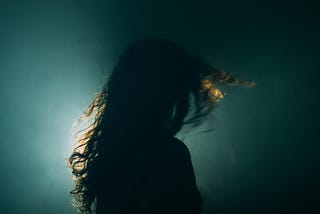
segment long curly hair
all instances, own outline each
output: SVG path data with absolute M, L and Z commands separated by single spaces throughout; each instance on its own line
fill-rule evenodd
M 92 213 L 94 205 L 99 189 L 99 158 L 106 155 L 106 148 L 109 143 L 109 150 L 116 146 L 116 142 L 112 142 L 112 132 L 118 128 L 130 132 L 125 127 L 133 123 L 146 131 L 148 127 L 156 127 L 157 120 L 161 118 L 162 114 L 169 111 L 169 106 L 175 106 L 170 118 L 166 125 L 166 131 L 169 136 L 173 136 L 181 130 L 184 124 L 190 124 L 197 127 L 205 117 L 216 107 L 218 102 L 227 95 L 218 88 L 219 84 L 223 85 L 253 87 L 255 83 L 243 80 L 224 71 L 216 68 L 207 63 L 199 57 L 189 53 L 187 50 L 168 40 L 155 38 L 146 38 L 130 44 L 121 57 L 108 80 L 75 124 L 73 128 L 77 130 L 75 137 L 76 141 L 74 149 L 68 160 L 68 165 L 72 170 L 73 179 L 75 183 L 75 187 L 70 193 L 73 198 L 73 205 L 82 213 Z M 153 118 L 157 113 L 159 117 Z M 187 120 L 186 115 L 190 115 Z M 141 112 L 145 115 L 143 118 Z

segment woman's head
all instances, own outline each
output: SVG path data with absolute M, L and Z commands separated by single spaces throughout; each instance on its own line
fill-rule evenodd
M 182 80 L 183 73 L 187 72 L 187 52 L 182 48 L 168 41 L 153 38 L 149 38 L 131 44 L 125 51 L 115 68 L 105 88 L 108 94 L 107 98 L 110 109 L 117 116 L 125 117 L 128 123 L 134 121 L 135 123 L 140 122 L 150 123 L 152 118 L 152 126 L 158 125 L 163 126 L 168 119 L 169 115 L 173 108 L 174 103 L 177 98 L 182 95 L 183 91 L 187 89 L 185 81 Z M 185 77 L 190 76 L 185 74 Z M 165 117 L 167 120 L 163 120 Z
M 176 98 L 180 96 L 187 87 L 181 77 L 187 70 L 187 52 L 182 48 L 168 41 L 153 38 L 149 38 L 131 44 L 125 51 L 116 66 L 105 88 L 107 95 L 108 108 L 113 113 L 115 117 L 124 117 L 128 123 L 133 122 L 150 123 L 152 118 L 153 126 L 163 125 L 163 117 L 167 118 L 172 110 Z
M 94 121 L 85 129 L 78 132 L 76 146 L 73 153 L 69 159 L 69 165 L 72 169 L 76 186 L 72 193 L 80 204 L 80 210 L 91 212 L 90 206 L 96 195 L 94 186 L 93 171 L 95 160 L 102 154 L 106 147 L 114 148 L 106 145 L 116 145 L 115 138 L 111 136 L 120 132 L 124 135 L 129 135 L 133 133 L 151 133 L 155 134 L 160 131 L 172 136 L 179 132 L 185 123 L 199 124 L 201 120 L 213 110 L 216 104 L 225 95 L 216 86 L 216 84 L 253 86 L 251 82 L 241 80 L 213 67 L 198 57 L 191 54 L 185 49 L 174 43 L 164 39 L 146 38 L 130 44 L 118 61 L 107 82 L 84 113 L 81 120 Z M 185 118 L 190 112 L 190 117 Z

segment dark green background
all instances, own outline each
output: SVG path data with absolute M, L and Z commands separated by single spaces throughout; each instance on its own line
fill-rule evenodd
M 320 207 L 318 200 L 320 194 L 319 145 L 319 57 L 319 6 L 309 1 L 199 1 L 148 0 L 124 1 L 61 1 L 9 0 L 0 2 L 0 120 L 1 124 L 0 145 L 0 213 L 26 214 L 43 213 L 75 213 L 71 207 L 68 192 L 72 188 L 71 173 L 65 162 L 72 148 L 71 125 L 89 103 L 94 94 L 102 85 L 105 78 L 123 49 L 129 42 L 142 36 L 152 35 L 170 39 L 190 49 L 194 49 L 209 62 L 228 71 L 257 82 L 257 87 L 253 89 L 237 88 L 225 88 L 228 95 L 201 129 L 179 135 L 190 149 L 199 187 L 204 199 L 204 213 L 224 214 L 229 213 L 319 213 Z M 199 133 L 209 127 L 218 128 L 213 133 Z

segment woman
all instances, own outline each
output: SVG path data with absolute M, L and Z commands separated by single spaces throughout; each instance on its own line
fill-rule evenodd
M 88 124 L 86 128 L 78 132 L 76 146 L 68 162 L 72 170 L 76 188 L 70 192 L 75 198 L 75 204 L 82 213 L 95 213 L 120 214 L 126 213 L 139 214 L 173 213 L 196 214 L 201 213 L 202 207 L 202 201 L 200 193 L 197 187 L 189 150 L 184 143 L 174 137 L 186 123 L 198 126 L 203 118 L 210 113 L 219 99 L 223 98 L 224 94 L 214 84 L 240 85 L 251 86 L 251 82 L 246 82 L 214 68 L 199 58 L 190 54 L 187 50 L 167 40 L 154 38 L 146 38 L 133 43 L 127 48 L 115 67 L 108 81 L 84 113 L 80 121 L 84 121 Z

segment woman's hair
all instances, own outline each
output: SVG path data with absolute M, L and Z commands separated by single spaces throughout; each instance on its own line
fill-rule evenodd
M 75 147 L 68 161 L 68 165 L 72 170 L 73 179 L 76 187 L 70 192 L 74 199 L 74 205 L 83 213 L 92 213 L 91 207 L 98 193 L 99 187 L 98 177 L 97 160 L 104 155 L 107 146 L 112 144 L 111 149 L 116 146 L 116 142 L 112 142 L 112 135 L 115 131 L 120 129 L 129 134 L 132 126 L 138 127 L 144 132 L 162 128 L 169 136 L 173 136 L 179 132 L 184 124 L 199 125 L 202 119 L 214 109 L 218 101 L 226 95 L 216 85 L 223 85 L 253 87 L 255 82 L 245 81 L 224 71 L 218 69 L 174 43 L 164 39 L 146 38 L 130 44 L 121 57 L 107 82 L 95 97 L 84 113 L 75 124 L 85 126 L 81 130 L 76 126 L 77 131 Z M 168 114 L 170 120 L 162 121 Z

